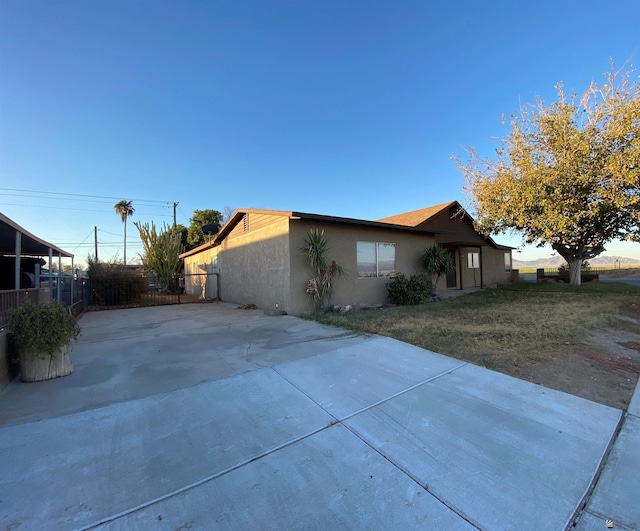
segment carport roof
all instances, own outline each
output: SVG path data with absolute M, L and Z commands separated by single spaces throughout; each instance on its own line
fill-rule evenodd
M 22 233 L 20 256 L 41 257 L 49 255 L 50 249 L 57 256 L 72 258 L 74 255 L 61 249 L 54 245 L 43 240 L 32 234 L 0 212 L 0 256 L 12 255 L 16 255 L 16 233 Z

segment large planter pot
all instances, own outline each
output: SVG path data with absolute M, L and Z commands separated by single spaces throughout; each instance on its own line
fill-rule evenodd
M 47 380 L 68 375 L 73 372 L 73 366 L 69 357 L 69 345 L 61 347 L 52 354 L 47 352 L 29 351 L 20 354 L 20 364 L 22 379 L 25 382 L 35 382 Z

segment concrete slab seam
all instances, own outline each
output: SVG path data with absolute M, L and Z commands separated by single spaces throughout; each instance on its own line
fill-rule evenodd
M 326 429 L 331 427 L 336 424 L 332 422 L 327 425 L 295 438 L 282 444 L 248 458 L 228 468 L 200 479 L 196 481 L 167 493 L 112 515 L 107 516 L 97 521 L 79 528 L 78 531 L 87 531 L 95 528 L 101 525 L 111 522 L 140 510 L 148 507 L 200 486 L 225 475 L 253 462 L 261 459 L 290 446 L 319 433 Z
M 468 364 L 468 362 L 464 362 L 459 365 L 442 372 L 434 376 L 413 385 L 396 393 L 358 410 L 342 418 L 339 418 L 326 409 L 312 397 L 307 394 L 304 389 L 301 388 L 277 370 L 277 366 L 271 366 L 270 369 L 300 392 L 338 422 L 344 421 L 369 410 L 419 387 L 422 386 L 463 367 Z
M 474 521 L 469 517 L 455 508 L 444 499 L 429 489 L 427 485 L 421 483 L 419 479 L 410 472 L 401 466 L 394 460 L 379 449 L 373 446 L 365 439 L 353 429 L 350 426 L 340 423 L 346 428 L 355 436 L 398 470 L 405 475 L 431 496 L 473 527 L 479 530 L 483 529 L 480 524 Z
M 442 372 L 423 381 L 417 383 L 407 388 L 367 406 L 340 419 L 340 422 L 344 421 L 369 410 L 404 394 L 444 376 L 453 372 L 469 364 L 468 362 L 464 362 L 459 365 Z
M 573 527 L 580 515 L 586 508 L 601 475 L 606 465 L 608 458 L 623 427 L 625 417 L 624 412 L 620 411 L 620 415 L 617 423 L 612 433 L 608 443 L 597 463 L 596 468 L 592 476 L 592 478 L 574 512 L 569 519 L 565 527 L 566 531 Z
M 595 517 L 595 518 L 602 519 L 605 523 L 610 519 L 613 523 L 613 529 L 621 529 L 624 531 L 637 531 L 637 528 L 633 527 L 629 527 L 623 523 L 616 520 L 609 515 L 604 515 L 598 512 L 588 509 L 583 510 L 579 516 L 576 520 L 576 524 L 579 523 L 582 514 L 587 513 Z
M 388 397 L 355 412 L 341 419 L 339 419 L 316 402 L 313 398 L 308 396 L 305 392 L 277 371 L 275 367 L 271 368 L 279 375 L 320 407 L 324 411 L 336 420 L 336 422 L 344 427 L 361 441 L 411 480 L 422 489 L 451 511 L 476 529 L 482 529 L 480 525 L 469 517 L 459 511 L 433 492 L 429 490 L 428 486 L 422 484 L 418 478 L 402 467 L 392 459 L 365 439 L 353 429 L 343 422 L 397 397 L 459 369 L 468 364 L 466 361 L 459 365 L 411 386 Z

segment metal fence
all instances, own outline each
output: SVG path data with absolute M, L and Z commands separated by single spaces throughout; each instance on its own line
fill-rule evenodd
M 53 300 L 68 308 L 70 312 L 77 316 L 86 311 L 179 304 L 190 297 L 184 297 L 184 277 L 176 277 L 174 290 L 161 289 L 156 283 L 156 279 L 153 275 L 139 274 L 118 278 L 90 279 L 86 277 L 79 277 L 75 279 L 60 276 L 54 281 L 41 288 L 0 291 L 0 329 L 8 324 L 10 310 L 19 306 L 23 300 L 28 299 L 34 302 Z
M 562 270 L 559 268 L 549 268 L 543 269 L 541 268 L 536 270 L 536 282 L 543 282 L 547 281 L 558 282 L 569 282 L 569 270 L 567 269 Z M 604 270 L 603 268 L 589 268 L 581 270 L 581 282 L 587 282 L 599 279 L 600 272 Z
M 181 289 L 179 285 L 179 279 L 176 279 L 176 288 L 172 290 L 165 290 L 156 285 L 154 276 L 139 275 L 123 278 L 86 279 L 82 287 L 82 299 L 87 311 L 164 305 L 181 303 Z
M 39 298 L 38 295 L 40 290 L 36 288 L 31 289 L 7 290 L 0 291 L 0 328 L 4 328 L 8 323 L 9 317 L 9 313 L 11 309 L 19 307 L 22 302 L 26 300 L 37 303 Z
M 601 274 L 607 271 L 611 271 L 611 268 L 603 267 L 590 267 L 582 269 L 582 273 Z M 560 275 L 560 268 L 544 268 L 544 273 L 546 276 L 553 275 Z

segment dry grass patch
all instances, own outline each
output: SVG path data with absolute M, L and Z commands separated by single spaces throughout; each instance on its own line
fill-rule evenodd
M 577 287 L 559 284 L 526 284 L 522 283 L 491 290 L 485 290 L 435 303 L 409 307 L 390 308 L 347 314 L 314 314 L 311 318 L 323 323 L 342 327 L 364 333 L 373 333 L 391 337 L 440 353 L 516 376 L 520 374 L 521 369 L 552 359 L 567 350 L 567 346 L 586 338 L 590 330 L 613 325 L 623 308 L 631 308 L 640 303 L 640 288 L 622 283 L 592 283 Z

